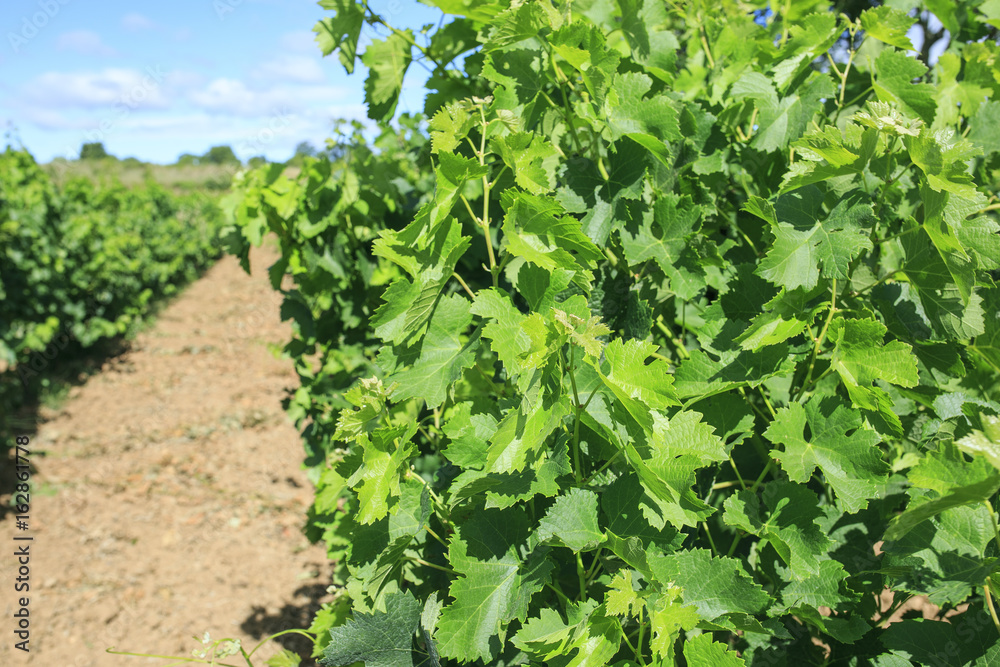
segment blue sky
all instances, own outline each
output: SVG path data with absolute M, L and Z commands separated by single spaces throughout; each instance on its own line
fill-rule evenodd
M 312 0 L 174 0 L 170 3 L 109 0 L 6 0 L 0 27 L 0 119 L 40 161 L 76 156 L 85 141 L 102 141 L 111 154 L 162 163 L 174 162 L 181 153 L 203 154 L 212 145 L 229 144 L 243 160 L 260 153 L 274 160 L 286 160 L 301 140 L 322 146 L 335 118 L 364 118 L 363 92 L 364 68 L 360 64 L 349 77 L 335 56 L 323 58 L 310 31 L 318 19 L 331 15 Z M 440 12 L 410 0 L 372 0 L 369 4 L 394 26 L 416 28 L 439 20 Z M 411 67 L 399 111 L 419 111 L 422 107 L 423 68 Z M 368 39 L 376 35 L 366 28 Z

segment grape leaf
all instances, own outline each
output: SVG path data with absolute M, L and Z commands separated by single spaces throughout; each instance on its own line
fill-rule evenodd
M 364 65 L 370 70 L 365 83 L 365 101 L 368 106 L 368 117 L 377 121 L 385 120 L 394 114 L 402 87 L 404 77 L 412 59 L 411 54 L 411 47 L 414 37 L 412 31 L 406 30 L 399 33 L 394 33 L 383 39 L 373 40 L 367 47 L 361 59 Z
M 597 511 L 598 499 L 596 494 L 590 491 L 576 488 L 560 495 L 539 522 L 537 536 L 540 542 L 549 541 L 557 545 L 568 547 L 575 552 L 590 551 L 606 539 L 598 525 Z
M 771 602 L 771 598 L 745 571 L 741 563 L 735 559 L 723 557 L 713 557 L 707 549 L 693 549 L 652 559 L 650 565 L 659 580 L 672 582 L 681 589 L 685 605 L 694 605 L 702 619 L 711 621 L 727 614 L 736 613 L 756 614 L 767 608 Z
M 343 626 L 334 627 L 329 630 L 331 641 L 324 651 L 319 663 L 325 667 L 346 667 L 360 661 L 364 662 L 367 667 L 413 667 L 413 637 L 420 623 L 421 605 L 410 593 L 397 592 L 386 597 L 384 613 L 377 611 L 371 614 L 358 612 Z
M 888 466 L 884 463 L 876 446 L 880 439 L 876 432 L 862 428 L 862 418 L 834 397 L 819 398 L 813 397 L 805 405 L 794 403 L 778 410 L 775 419 L 763 435 L 774 443 L 783 445 L 784 450 L 772 449 L 772 454 L 793 481 L 801 483 L 807 482 L 817 467 L 822 471 L 827 481 L 836 493 L 840 505 L 848 512 L 855 512 L 867 506 L 869 499 L 875 497 L 887 477 Z
M 461 525 L 450 542 L 448 558 L 452 566 L 460 576 L 452 582 L 450 592 L 455 601 L 443 608 L 438 624 L 437 645 L 441 656 L 464 661 L 495 658 L 506 635 L 508 624 L 515 619 L 526 620 L 531 596 L 543 587 L 548 580 L 553 565 L 546 559 L 545 549 L 537 550 L 524 559 L 518 553 L 527 535 L 527 520 L 522 513 L 511 510 L 483 510 Z
M 783 482 L 771 482 L 765 486 L 761 500 L 748 491 L 742 491 L 726 499 L 723 518 L 726 523 L 758 536 L 770 543 L 790 568 L 794 579 L 799 580 L 819 574 L 821 560 L 832 544 L 823 532 L 816 520 L 820 517 L 819 498 L 811 491 L 802 485 Z
M 445 400 L 449 386 L 461 377 L 463 370 L 474 364 L 479 334 L 478 329 L 463 343 L 463 333 L 472 321 L 468 299 L 454 295 L 441 298 L 432 313 L 426 334 L 417 344 L 398 354 L 385 347 L 379 357 L 379 363 L 394 369 L 388 380 L 397 385 L 392 394 L 392 398 L 398 401 L 416 397 L 425 400 L 428 407 L 436 407 Z
M 724 644 L 713 641 L 711 634 L 706 633 L 687 640 L 684 645 L 684 656 L 689 667 L 745 667 L 746 663 L 736 652 L 732 651 Z

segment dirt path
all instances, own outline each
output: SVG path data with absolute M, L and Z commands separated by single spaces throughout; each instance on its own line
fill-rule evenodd
M 290 362 L 276 359 L 267 346 L 287 339 L 289 329 L 278 317 L 280 298 L 268 285 L 265 268 L 277 258 L 271 250 L 262 250 L 252 257 L 255 275 L 249 279 L 230 256 L 223 259 L 162 312 L 153 326 L 138 336 L 130 350 L 74 390 L 60 410 L 42 412 L 44 422 L 32 439 L 35 491 L 31 506 L 30 655 L 13 649 L 15 559 L 9 553 L 15 527 L 12 513 L 0 520 L 4 557 L 0 559 L 1 665 L 92 667 L 163 664 L 167 661 L 107 655 L 105 649 L 186 656 L 202 645 L 191 636 L 234 637 L 251 647 L 263 636 L 292 627 L 307 627 L 330 578 L 323 547 L 309 545 L 299 530 L 313 490 L 301 469 L 302 451 L 298 435 L 280 407 L 284 390 L 297 384 Z M 282 647 L 273 643 L 259 653 L 258 665 Z

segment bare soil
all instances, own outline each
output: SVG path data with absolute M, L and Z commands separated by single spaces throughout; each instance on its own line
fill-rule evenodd
M 314 491 L 300 466 L 303 456 L 299 435 L 282 411 L 281 398 L 298 383 L 290 362 L 272 353 L 290 334 L 279 318 L 280 297 L 268 284 L 266 269 L 278 256 L 267 248 L 252 254 L 253 277 L 246 276 L 231 256 L 223 259 L 167 306 L 122 354 L 107 361 L 101 371 L 73 389 L 60 408 L 40 410 L 41 422 L 31 442 L 34 469 L 29 531 L 16 531 L 14 513 L 1 511 L 0 608 L 0 665 L 95 667 L 162 665 L 170 661 L 111 655 L 105 649 L 189 657 L 206 631 L 214 638 L 237 637 L 248 650 L 262 638 L 285 629 L 308 627 L 331 578 L 323 546 L 309 544 L 300 531 Z M 13 649 L 13 618 L 18 596 L 13 590 L 16 568 L 11 537 L 30 534 L 30 654 Z M 273 641 L 254 656 L 258 666 L 283 647 Z M 308 655 L 308 641 L 294 636 L 283 645 Z M 0 507 L 9 505 L 10 494 L 0 497 Z

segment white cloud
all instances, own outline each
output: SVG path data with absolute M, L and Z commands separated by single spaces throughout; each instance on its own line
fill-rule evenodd
M 82 55 L 93 56 L 113 56 L 118 54 L 116 50 L 104 44 L 100 35 L 92 31 L 86 30 L 78 30 L 63 33 L 57 38 L 56 45 L 57 50 L 63 51 L 67 50 L 76 52 Z
M 122 18 L 121 23 L 122 27 L 130 31 L 135 32 L 155 28 L 157 24 L 141 14 L 133 12 L 126 15 Z
M 133 109 L 166 108 L 168 103 L 161 88 L 162 81 L 166 78 L 166 74 L 152 67 L 145 71 L 119 68 L 109 68 L 96 72 L 71 73 L 61 72 L 50 72 L 40 75 L 23 86 L 23 98 L 30 106 L 50 109 L 54 107 L 91 109 L 106 108 L 123 104 Z
M 252 79 L 272 83 L 292 82 L 299 83 L 319 83 L 325 80 L 325 74 L 317 58 L 300 55 L 282 54 L 273 59 L 260 65 L 251 72 Z
M 345 90 L 325 85 L 270 85 L 260 89 L 248 87 L 242 80 L 227 78 L 217 78 L 199 90 L 190 92 L 188 97 L 195 106 L 208 111 L 249 118 L 257 118 L 265 116 L 279 109 L 293 112 L 333 105 L 341 105 L 351 103 Z

